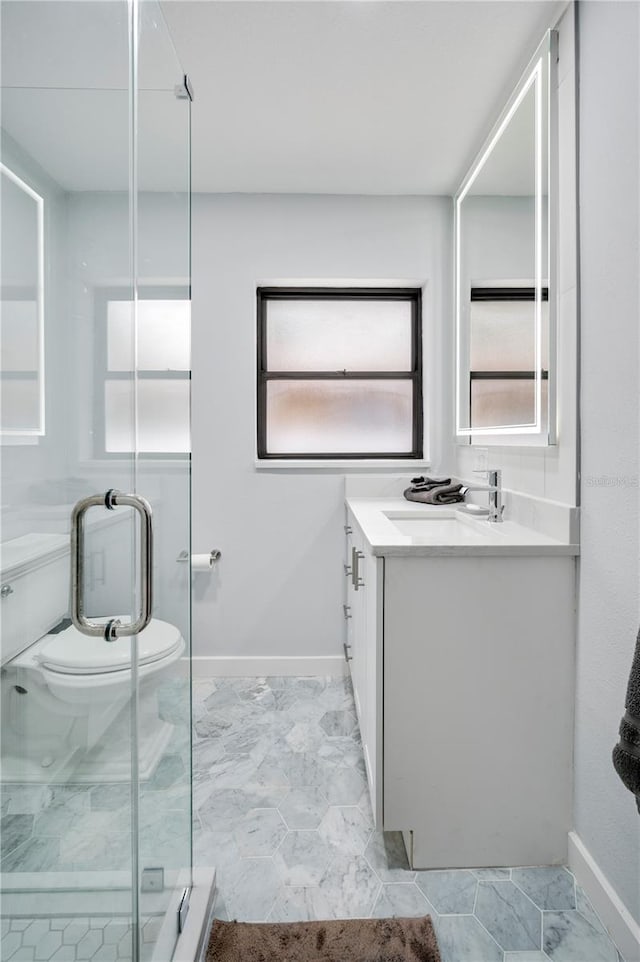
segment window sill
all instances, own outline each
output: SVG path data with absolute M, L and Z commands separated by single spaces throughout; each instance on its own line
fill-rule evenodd
M 254 464 L 256 470 L 284 472 L 291 471 L 328 471 L 341 474 L 369 472 L 382 473 L 386 471 L 409 470 L 422 470 L 430 467 L 430 462 L 423 459 L 340 459 L 332 460 L 320 459 L 316 460 L 310 459 L 255 459 Z

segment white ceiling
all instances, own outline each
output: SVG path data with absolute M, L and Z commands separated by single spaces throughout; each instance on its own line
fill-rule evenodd
M 520 73 L 560 9 L 556 2 L 495 2 L 468 0 L 301 2 L 204 2 L 191 0 L 166 0 L 162 6 L 180 58 L 192 79 L 196 95 L 193 110 L 193 172 L 195 189 L 217 191 L 452 194 Z
M 546 28 L 554 23 L 564 4 L 561 0 L 227 0 L 165 0 L 161 6 L 176 48 L 174 53 L 155 4 L 146 1 L 141 63 L 143 86 L 156 88 L 141 94 L 141 144 L 145 167 L 142 185 L 148 189 L 175 189 L 185 180 L 185 110 L 173 97 L 172 86 L 184 68 L 192 80 L 193 188 L 200 191 L 429 194 L 452 194 Z M 105 2 L 5 2 L 3 7 L 3 127 L 67 189 L 120 189 L 126 186 L 126 35 L 122 4 Z

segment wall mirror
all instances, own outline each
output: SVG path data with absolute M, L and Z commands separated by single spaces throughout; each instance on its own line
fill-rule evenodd
M 44 303 L 43 198 L 6 165 L 0 163 L 0 198 L 2 221 L 0 242 L 2 286 L 0 290 L 0 433 L 3 438 L 14 439 L 43 436 L 45 432 L 44 411 Z
M 556 33 L 549 31 L 455 195 L 456 434 L 460 442 L 487 444 L 547 444 L 555 442 L 555 371 L 554 358 L 555 304 L 553 216 L 549 199 L 553 199 L 554 109 Z

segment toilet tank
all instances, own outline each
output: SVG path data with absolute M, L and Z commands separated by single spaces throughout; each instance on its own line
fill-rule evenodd
M 68 536 L 48 533 L 32 533 L 3 543 L 0 547 L 0 660 L 3 665 L 43 636 L 68 613 L 70 584 L 70 552 Z

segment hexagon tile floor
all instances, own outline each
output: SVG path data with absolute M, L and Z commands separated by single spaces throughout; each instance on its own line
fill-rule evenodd
M 621 957 L 573 876 L 564 868 L 525 868 L 414 872 L 409 869 L 401 835 L 374 831 L 351 687 L 348 680 L 313 678 L 237 678 L 194 682 L 195 737 L 194 754 L 195 861 L 217 866 L 219 892 L 215 908 L 217 917 L 256 921 L 432 914 L 443 962 L 599 962 L 619 962 Z
M 443 962 L 620 962 L 619 954 L 573 876 L 564 868 L 500 869 L 414 872 L 409 869 L 400 835 L 374 831 L 366 786 L 364 765 L 350 682 L 345 679 L 301 678 L 249 678 L 194 682 L 194 856 L 197 864 L 217 866 L 219 892 L 214 912 L 220 917 L 252 921 L 432 914 Z M 121 811 L 129 812 L 119 786 L 63 786 L 47 793 L 46 821 L 37 831 L 80 833 L 78 838 L 30 838 L 32 814 L 24 837 L 3 861 L 2 871 L 43 871 L 41 845 L 48 842 L 46 870 L 105 868 L 105 846 L 115 851 L 108 867 L 117 868 L 123 855 L 111 841 Z M 2 919 L 1 962 L 118 962 L 131 957 L 131 936 L 126 919 L 66 917 Z M 143 788 L 144 810 L 151 818 L 142 835 L 143 851 L 164 853 L 158 863 L 180 858 L 185 849 L 183 818 L 189 804 L 183 764 L 187 734 L 177 730 L 169 755 L 162 759 L 153 778 Z M 39 811 L 41 788 L 11 786 L 5 800 L 7 813 Z M 143 958 L 152 959 L 158 919 L 150 919 L 143 929 Z M 98 849 L 95 816 L 106 807 L 111 821 L 102 817 Z M 177 702 L 185 697 L 175 681 Z
M 128 918 L 115 918 L 104 915 L 99 917 L 61 916 L 34 919 L 23 918 L 2 919 L 1 926 L 0 961 L 5 962 L 46 962 L 83 962 L 88 959 L 97 962 L 125 962 L 132 958 L 132 934 Z M 150 958 L 161 920 L 156 918 L 148 921 L 142 928 L 142 958 Z

